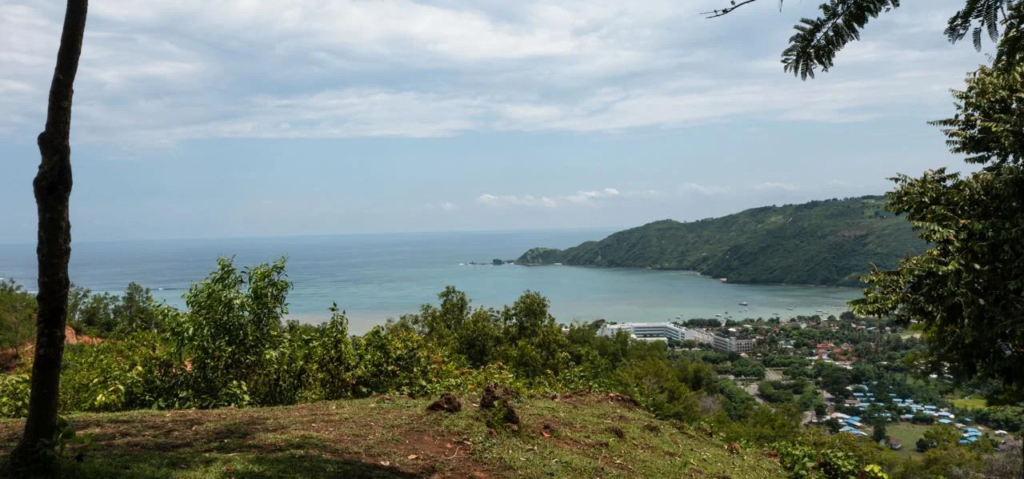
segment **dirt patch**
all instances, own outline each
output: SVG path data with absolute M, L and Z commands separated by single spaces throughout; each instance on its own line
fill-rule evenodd
M 518 425 L 522 422 L 518 414 L 508 400 L 504 400 L 504 405 L 505 411 L 502 417 L 502 421 L 506 424 L 514 425 Z
M 625 435 L 625 433 L 620 427 L 616 426 L 611 426 L 607 428 L 607 431 L 611 433 L 615 436 L 620 439 L 624 439 Z
M 432 411 L 442 411 L 450 413 L 456 413 L 462 410 L 462 405 L 455 396 L 448 392 L 444 392 L 438 400 L 428 405 L 427 410 Z
M 21 348 L 10 348 L 5 350 L 0 351 L 0 371 L 7 374 L 12 373 L 18 366 L 20 364 L 23 353 Z
M 636 409 L 640 409 L 640 405 L 638 401 L 633 398 L 632 397 L 615 393 L 609 393 L 606 397 L 609 402 L 620 404 L 627 407 Z
M 11 373 L 31 359 L 34 353 L 34 341 L 29 341 L 17 347 L 10 348 L 0 351 L 0 371 L 9 374 Z M 65 344 L 87 344 L 91 345 L 103 342 L 102 338 L 91 337 L 77 334 L 72 327 L 68 326 L 65 329 Z

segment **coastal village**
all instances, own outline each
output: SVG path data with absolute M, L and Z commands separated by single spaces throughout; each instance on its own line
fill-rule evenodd
M 673 322 L 602 323 L 597 331 L 600 336 L 609 337 L 624 334 L 635 340 L 666 343 L 670 349 L 680 354 L 721 354 L 740 362 L 758 364 L 753 375 L 723 374 L 761 402 L 773 402 L 761 395 L 767 382 L 779 386 L 806 384 L 814 399 L 806 410 L 804 424 L 808 427 L 822 427 L 834 434 L 848 434 L 868 440 L 874 440 L 893 450 L 906 454 L 922 453 L 935 445 L 926 438 L 926 431 L 939 427 L 955 432 L 957 445 L 997 449 L 1014 445 L 1020 433 L 1020 422 L 1007 426 L 997 422 L 971 419 L 970 412 L 979 400 L 956 399 L 952 393 L 956 389 L 945 375 L 920 373 L 920 380 L 904 374 L 901 380 L 928 385 L 928 391 L 949 391 L 944 395 L 928 394 L 918 397 L 906 393 L 912 389 L 878 381 L 852 382 L 830 392 L 821 378 L 805 377 L 808 371 L 838 369 L 852 373 L 858 365 L 898 370 L 900 358 L 877 358 L 873 353 L 879 343 L 895 341 L 913 344 L 919 341 L 919 335 L 883 321 L 856 317 L 849 312 L 840 317 L 800 316 L 784 322 L 774 318 L 770 320 L 693 320 L 685 323 Z M 769 367 L 784 361 L 789 367 Z M 874 433 L 876 428 L 888 432 L 884 435 Z

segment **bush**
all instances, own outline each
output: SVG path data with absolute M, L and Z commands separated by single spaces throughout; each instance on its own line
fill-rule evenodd
M 27 414 L 31 381 L 29 375 L 19 374 L 17 375 L 10 375 L 0 376 L 0 418 L 13 418 L 22 417 Z

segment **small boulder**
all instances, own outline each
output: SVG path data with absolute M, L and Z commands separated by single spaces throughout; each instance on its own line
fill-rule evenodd
M 428 411 L 442 411 L 450 413 L 455 413 L 461 411 L 462 405 L 451 393 L 446 392 L 441 395 L 439 399 L 432 403 L 427 408 Z
M 520 418 L 517 413 L 508 400 L 504 400 L 503 405 L 505 409 L 505 412 L 502 419 L 505 424 L 518 425 L 521 423 Z
M 480 409 L 492 409 L 496 407 L 497 401 L 501 399 L 501 397 L 498 393 L 497 388 L 493 385 L 487 385 L 484 390 L 480 402 Z

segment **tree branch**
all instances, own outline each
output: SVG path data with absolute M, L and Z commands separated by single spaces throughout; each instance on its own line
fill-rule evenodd
M 744 0 L 738 3 L 737 4 L 734 0 L 729 7 L 725 7 L 721 9 L 716 9 L 712 11 L 706 12 L 701 12 L 702 15 L 707 15 L 706 19 L 707 18 L 716 18 L 724 16 L 743 6 L 759 1 L 760 0 Z M 781 6 L 781 0 L 780 1 Z

